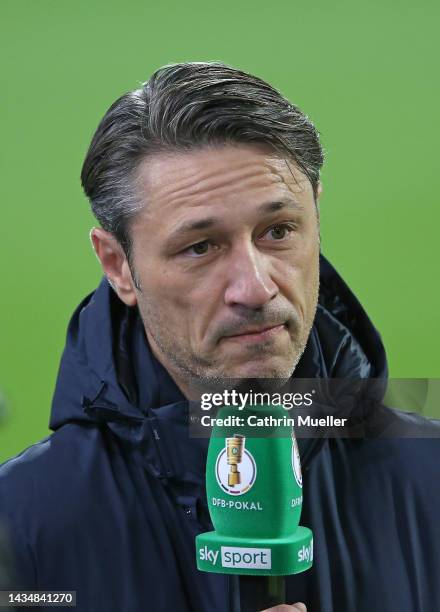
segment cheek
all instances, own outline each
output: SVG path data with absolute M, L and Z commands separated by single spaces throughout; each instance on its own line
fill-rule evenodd
M 305 296 L 305 299 L 309 306 L 315 306 L 319 289 L 319 244 L 313 248 L 311 248 L 303 262 L 302 269 L 303 284 Z
M 190 302 L 188 294 L 184 291 L 180 291 L 174 286 L 165 286 L 163 284 L 150 294 L 153 296 L 152 302 L 154 303 L 155 309 L 160 311 L 162 314 L 166 314 L 168 318 L 179 320 L 183 323 L 186 314 L 190 309 Z
M 208 306 L 209 293 L 207 293 L 206 286 L 202 283 L 192 283 L 186 279 L 182 283 L 182 279 L 168 273 L 158 274 L 154 280 L 150 277 L 142 284 L 144 301 L 144 308 L 145 318 L 160 326 L 169 338 L 186 338 L 191 344 L 199 335 Z
M 273 269 L 280 286 L 289 294 L 293 294 L 298 298 L 305 294 L 318 283 L 319 273 L 319 244 L 310 242 L 309 244 L 303 244 L 301 249 L 299 248 L 281 258 L 274 259 L 273 264 Z
M 176 282 L 176 280 L 169 270 L 158 266 L 144 267 L 142 271 L 138 271 L 142 289 L 138 297 L 140 307 L 142 303 L 146 316 L 149 312 L 151 318 L 152 314 L 156 320 L 162 320 L 166 319 L 171 324 L 176 318 L 180 318 L 187 307 L 188 296 Z
M 195 317 L 211 309 L 211 306 L 216 303 L 221 292 L 221 279 L 225 277 L 224 265 L 220 263 L 211 265 L 196 267 L 181 265 L 175 265 L 174 271 L 164 270 L 158 276 L 158 281 L 156 284 L 156 291 L 160 292 L 163 301 L 167 301 L 180 311 L 188 312 L 190 317 Z

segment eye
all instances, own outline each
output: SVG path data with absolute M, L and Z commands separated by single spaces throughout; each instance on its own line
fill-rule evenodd
M 213 245 L 207 240 L 205 240 L 194 244 L 185 249 L 182 253 L 192 257 L 200 257 L 209 253 L 210 249 Z
M 285 224 L 278 224 L 270 228 L 263 234 L 262 238 L 274 241 L 280 241 L 286 239 L 294 231 L 294 227 L 292 224 L 288 224 L 284 223 Z M 269 238 L 264 238 L 267 236 Z

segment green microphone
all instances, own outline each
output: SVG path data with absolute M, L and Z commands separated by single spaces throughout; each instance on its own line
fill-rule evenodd
M 196 536 L 197 568 L 202 571 L 249 576 L 265 577 L 256 582 L 254 591 L 259 601 L 253 601 L 254 610 L 285 603 L 284 576 L 302 572 L 310 568 L 313 562 L 313 537 L 310 529 L 299 526 L 302 504 L 302 480 L 299 451 L 293 428 L 287 424 L 286 411 L 281 405 L 248 406 L 239 411 L 233 407 L 222 407 L 217 414 L 211 436 L 208 452 L 206 474 L 206 485 L 209 510 L 214 530 Z

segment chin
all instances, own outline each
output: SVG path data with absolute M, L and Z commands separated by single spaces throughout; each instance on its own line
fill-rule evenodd
M 262 362 L 248 363 L 236 367 L 230 372 L 230 376 L 237 379 L 281 379 L 286 380 L 290 378 L 294 370 L 295 364 L 289 363 L 281 363 L 271 359 L 271 362 L 263 363 Z

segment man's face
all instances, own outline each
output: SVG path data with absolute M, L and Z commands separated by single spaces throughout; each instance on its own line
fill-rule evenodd
M 135 295 L 153 353 L 184 389 L 190 378 L 286 378 L 291 375 L 305 347 L 315 314 L 319 284 L 319 227 L 311 184 L 294 164 L 260 147 L 231 145 L 220 147 L 208 147 L 184 153 L 159 154 L 144 160 L 139 169 L 139 188 L 144 205 L 130 228 L 133 245 L 132 263 L 140 288 Z

